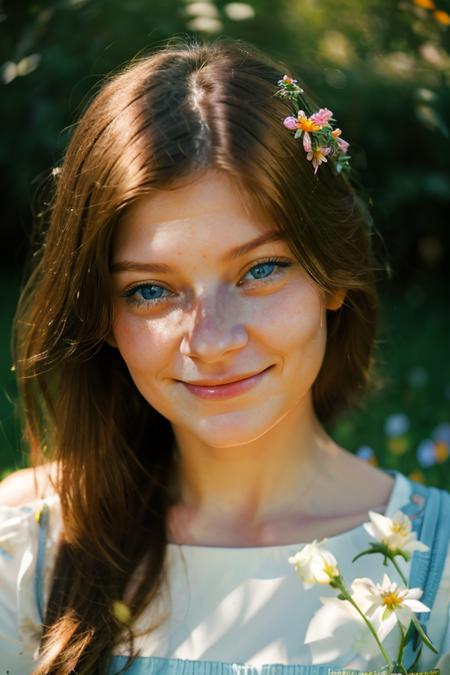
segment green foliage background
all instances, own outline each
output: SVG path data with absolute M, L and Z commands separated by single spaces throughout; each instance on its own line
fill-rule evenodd
M 31 233 L 32 212 L 45 208 L 45 180 L 60 161 L 75 120 L 108 72 L 164 42 L 170 36 L 193 34 L 211 40 L 223 34 L 254 43 L 286 64 L 286 71 L 310 85 L 319 104 L 331 108 L 351 145 L 352 162 L 365 189 L 393 271 L 392 280 L 382 289 L 384 309 L 379 345 L 380 371 L 386 380 L 384 389 L 368 397 L 365 410 L 346 416 L 331 432 L 353 452 L 363 445 L 372 447 L 380 465 L 399 469 L 426 482 L 450 487 L 445 441 L 440 441 L 438 459 L 431 467 L 419 466 L 416 452 L 423 440 L 436 441 L 436 426 L 450 423 L 450 371 L 447 357 L 449 337 L 448 296 L 449 207 L 450 195 L 448 123 L 450 106 L 450 80 L 449 33 L 445 13 L 450 17 L 449 1 L 435 0 L 435 10 L 424 8 L 422 0 L 275 0 L 253 0 L 237 3 L 220 0 L 31 0 L 0 4 L 1 129 L 0 150 L 2 229 L 0 280 L 2 307 L 0 374 L 0 470 L 7 472 L 27 460 L 18 450 L 20 435 L 14 416 L 14 385 L 9 352 L 9 329 Z M 389 416 L 401 413 L 409 420 L 396 442 L 385 427 Z

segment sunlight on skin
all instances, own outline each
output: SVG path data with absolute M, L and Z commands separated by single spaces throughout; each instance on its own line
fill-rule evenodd
M 113 261 L 166 262 L 177 269 L 176 273 L 145 275 L 140 272 L 126 271 L 115 274 L 116 314 L 114 338 L 137 386 L 148 401 L 171 421 L 180 434 L 194 434 L 195 440 L 211 447 L 233 447 L 250 443 L 266 432 L 302 398 L 302 408 L 309 408 L 310 389 L 322 362 L 326 340 L 323 297 L 296 261 L 284 241 L 269 243 L 233 262 L 222 264 L 220 260 L 226 251 L 261 234 L 268 227 L 247 216 L 236 192 L 225 178 L 213 175 L 191 186 L 138 201 L 118 228 L 113 253 Z M 263 384 L 244 397 L 206 403 L 195 398 L 176 380 L 195 381 L 259 372 L 269 366 L 275 366 Z M 139 288 L 134 298 L 123 298 L 126 288 L 152 281 L 167 288 L 165 302 L 142 302 Z M 251 265 L 268 256 L 281 256 L 291 263 L 291 267 L 274 271 L 264 279 L 256 280 L 248 275 Z M 247 283 L 237 286 L 247 273 Z M 141 302 L 140 306 L 129 303 L 134 299 Z
M 173 424 L 179 449 L 186 463 L 195 462 L 195 475 L 212 470 L 226 482 L 230 480 L 230 461 L 236 459 L 248 492 L 254 482 L 255 460 L 265 459 L 264 474 L 269 466 L 274 473 L 285 472 L 291 451 L 298 457 L 298 433 L 308 436 L 306 446 L 316 446 L 316 424 L 311 405 L 311 388 L 322 362 L 326 341 L 323 297 L 297 262 L 284 241 L 268 243 L 232 262 L 220 262 L 228 250 L 257 237 L 269 228 L 246 213 L 237 192 L 224 176 L 211 173 L 193 185 L 138 201 L 117 229 L 113 251 L 113 262 L 168 263 L 176 272 L 145 275 L 141 272 L 125 271 L 115 274 L 115 321 L 113 338 L 129 369 L 134 382 L 144 397 Z M 195 396 L 180 382 L 211 381 L 249 373 L 258 373 L 271 366 L 271 371 L 246 394 L 224 400 L 202 400 Z M 275 270 L 265 279 L 255 280 L 249 273 L 250 267 L 269 256 L 281 256 L 292 266 Z M 142 286 L 132 298 L 123 296 L 132 288 L 150 281 L 166 288 L 163 302 L 142 301 Z
M 393 480 L 336 445 L 319 424 L 313 409 L 311 389 L 322 363 L 326 342 L 326 310 L 338 311 L 346 294 L 341 290 L 328 299 L 306 274 L 283 238 L 273 236 L 276 230 L 245 203 L 238 189 L 223 172 L 209 170 L 194 182 L 170 191 L 161 191 L 132 203 L 113 235 L 112 277 L 115 318 L 109 343 L 120 352 L 139 391 L 149 403 L 172 423 L 175 437 L 179 501 L 168 514 L 171 537 L 201 543 L 216 535 L 228 545 L 266 545 L 303 540 L 342 531 L 359 523 L 368 508 L 376 510 L 388 501 Z M 13 474 L 0 486 L 0 500 L 7 504 L 20 505 L 41 495 L 52 487 L 44 481 L 46 468 L 41 466 L 36 473 L 42 482 L 36 488 L 32 469 Z M 189 388 L 185 383 L 229 381 L 264 372 L 245 388 L 218 398 L 215 387 Z M 267 234 L 271 239 L 251 248 L 248 244 Z
M 184 527 L 191 525 L 200 537 L 201 525 L 192 525 L 200 512 L 220 527 L 221 518 L 233 522 L 257 522 L 290 508 L 301 493 L 314 513 L 326 511 L 326 498 L 318 507 L 312 492 L 324 494 L 334 479 L 326 465 L 331 459 L 335 470 L 348 456 L 327 436 L 314 415 L 311 388 L 321 367 L 326 344 L 325 310 L 338 310 L 345 296 L 342 290 L 326 302 L 323 292 L 310 280 L 283 239 L 267 242 L 237 258 L 225 260 L 231 250 L 275 229 L 246 208 L 239 191 L 224 173 L 210 170 L 195 182 L 174 191 L 162 191 L 134 202 L 115 232 L 112 252 L 115 320 L 110 342 L 119 350 L 136 385 L 144 398 L 172 423 L 180 459 Z M 203 400 L 186 387 L 184 382 L 215 381 L 258 373 L 271 367 L 249 390 L 228 398 Z M 150 271 L 148 265 L 159 265 L 157 271 Z M 329 493 L 335 507 L 335 490 Z M 273 256 L 281 265 L 268 262 Z
M 36 467 L 36 469 L 30 468 L 23 469 L 15 472 L 6 477 L 0 484 L 0 506 L 19 506 L 53 493 L 52 480 L 56 479 L 56 463 Z

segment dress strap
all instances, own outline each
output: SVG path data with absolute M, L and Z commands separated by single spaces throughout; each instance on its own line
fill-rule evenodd
M 38 543 L 36 559 L 35 580 L 35 592 L 36 604 L 41 623 L 44 624 L 44 617 L 45 613 L 43 588 L 46 551 L 46 545 L 48 532 L 49 518 L 49 510 L 48 506 L 45 502 L 35 513 L 35 519 L 38 524 Z
M 407 478 L 411 490 L 409 502 L 400 509 L 408 516 L 412 524 L 412 529 L 416 534 L 418 539 L 430 548 L 425 552 L 414 552 L 411 562 L 411 568 L 409 582 L 410 587 L 420 587 L 424 592 L 421 600 L 430 607 L 432 607 L 444 567 L 450 535 L 450 494 L 444 490 L 424 485 Z M 430 613 L 419 614 L 421 621 L 426 623 Z M 390 474 L 395 475 L 396 471 L 389 471 Z
M 409 587 L 419 587 L 424 591 L 421 600 L 432 609 L 445 563 L 450 535 L 450 494 L 444 490 L 425 486 L 409 479 L 411 489 L 410 502 L 401 509 L 411 520 L 413 530 L 416 534 L 418 539 L 430 548 L 425 552 L 414 552 L 411 562 L 411 569 L 409 583 Z M 420 645 L 419 637 L 416 631 L 413 640 L 407 646 L 405 653 L 405 660 L 409 668 L 413 663 Z M 417 615 L 422 626 L 426 629 L 430 612 L 424 612 Z

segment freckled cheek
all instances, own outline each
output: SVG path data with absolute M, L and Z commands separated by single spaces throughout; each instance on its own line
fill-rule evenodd
M 147 319 L 143 317 L 127 316 L 119 316 L 114 327 L 114 336 L 119 350 L 130 371 L 137 372 L 158 372 L 169 364 L 178 346 L 179 321 L 175 316 L 160 318 Z
M 289 291 L 281 297 L 279 296 L 267 303 L 253 315 L 253 326 L 261 335 L 265 335 L 267 340 L 273 345 L 278 346 L 281 351 L 293 349 L 308 348 L 323 350 L 326 339 L 326 332 L 324 328 L 325 318 L 322 319 L 322 309 L 320 299 L 315 292 L 307 293 L 293 293 Z

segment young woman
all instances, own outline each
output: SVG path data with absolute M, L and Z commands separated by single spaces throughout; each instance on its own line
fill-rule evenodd
M 427 631 L 441 653 L 423 651 L 421 667 L 449 664 L 449 571 L 444 523 L 450 512 L 446 493 L 438 492 L 438 508 L 427 491 L 400 474 L 371 467 L 337 445 L 322 427 L 361 395 L 370 377 L 377 308 L 368 216 L 344 172 L 347 148 L 327 109 L 314 110 L 307 95 L 282 67 L 247 44 L 220 39 L 212 44 L 173 43 L 124 69 L 106 83 L 80 119 L 58 175 L 50 222 L 37 264 L 23 292 L 17 315 L 16 363 L 28 442 L 36 465 L 48 464 L 54 493 L 42 496 L 45 468 L 40 468 L 37 499 L 1 508 L 0 652 L 3 672 L 48 674 L 131 672 L 188 674 L 259 672 L 325 675 L 329 669 L 382 667 L 377 650 L 359 653 L 350 619 L 327 627 L 328 635 L 311 640 L 307 629 L 321 608 L 320 595 L 336 595 L 330 588 L 305 590 L 287 560 L 303 544 L 325 538 L 345 577 L 381 578 L 381 562 L 371 555 L 352 563 L 352 558 L 369 544 L 364 526 L 369 509 L 390 517 L 400 509 L 413 515 L 425 542 L 437 536 L 419 567 L 401 566 L 412 584 L 428 568 L 426 595 L 433 601 Z M 429 525 L 440 509 L 441 526 Z

